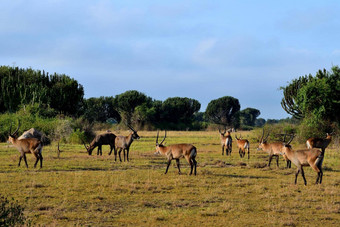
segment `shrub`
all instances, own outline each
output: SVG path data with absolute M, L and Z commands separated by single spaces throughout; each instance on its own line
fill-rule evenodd
M 24 208 L 20 206 L 17 202 L 11 202 L 6 198 L 5 197 L 0 195 L 0 226 L 14 226 L 21 225 L 25 224 L 26 220 L 26 219 L 23 212 Z

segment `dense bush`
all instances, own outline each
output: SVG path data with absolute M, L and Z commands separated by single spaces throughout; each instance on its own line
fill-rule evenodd
M 24 225 L 26 221 L 26 217 L 25 217 L 23 212 L 24 210 L 25 209 L 16 202 L 12 201 L 10 202 L 7 198 L 1 195 L 0 196 L 0 226 L 15 226 Z

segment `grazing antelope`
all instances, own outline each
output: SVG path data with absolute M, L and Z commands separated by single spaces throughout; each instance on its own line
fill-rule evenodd
M 320 183 L 321 185 L 323 175 L 322 166 L 323 158 L 322 153 L 323 152 L 318 149 L 315 148 L 298 150 L 293 150 L 291 146 L 289 144 L 285 144 L 284 148 L 282 150 L 283 155 L 287 156 L 287 158 L 297 166 L 297 171 L 295 175 L 295 184 L 297 184 L 297 177 L 300 171 L 304 181 L 305 186 L 307 183 L 304 173 L 303 166 L 311 166 L 317 173 L 317 175 L 316 184 Z
M 331 141 L 332 140 L 332 136 L 331 133 L 327 133 L 325 139 L 321 138 L 317 138 L 315 137 L 309 138 L 306 142 L 307 148 L 311 149 L 312 148 L 321 148 L 322 152 L 322 156 L 323 154 L 324 156 L 325 150 Z
M 241 134 L 239 138 L 238 139 L 236 135 L 235 136 L 236 140 L 238 148 L 239 148 L 239 153 L 241 158 L 243 158 L 245 156 L 246 150 L 247 148 L 248 154 L 248 160 L 249 158 L 249 152 L 250 148 L 249 141 L 245 139 L 242 139 Z
M 179 159 L 183 157 L 186 159 L 189 164 L 191 168 L 190 175 L 192 174 L 194 168 L 194 175 L 196 175 L 197 162 L 195 159 L 197 154 L 197 150 L 196 147 L 190 144 L 176 144 L 168 146 L 164 146 L 163 143 L 165 140 L 166 136 L 166 132 L 165 130 L 165 135 L 161 143 L 158 143 L 159 131 L 157 133 L 156 146 L 156 150 L 155 154 L 161 154 L 166 156 L 168 160 L 167 167 L 165 173 L 166 175 L 167 173 L 172 160 L 175 159 L 177 164 L 178 169 L 178 173 L 181 174 L 180 167 L 180 161 Z
M 230 129 L 227 131 L 225 127 L 224 132 L 220 132 L 222 131 L 219 129 L 221 145 L 222 147 L 222 155 L 224 155 L 224 148 L 226 148 L 226 153 L 227 157 L 230 153 L 231 156 L 232 148 L 232 138 L 230 134 Z
M 284 137 L 284 142 L 279 142 L 269 143 L 268 144 L 267 139 L 269 135 L 269 132 L 265 138 L 264 137 L 264 130 L 258 146 L 257 150 L 262 150 L 268 153 L 269 155 L 269 161 L 268 165 L 270 168 L 271 161 L 273 157 L 277 157 L 276 158 L 277 167 L 279 167 L 279 155 L 282 154 L 282 150 L 284 146 L 284 144 L 289 145 L 294 137 L 287 143 L 285 143 L 285 139 Z M 283 156 L 287 163 L 287 168 L 291 168 L 288 166 L 291 166 L 289 158 L 288 158 L 283 155 Z
M 36 161 L 34 165 L 34 169 L 36 166 L 39 160 L 40 160 L 40 168 L 42 168 L 43 157 L 42 156 L 42 143 L 38 139 L 34 138 L 17 139 L 16 135 L 20 127 L 20 123 L 19 121 L 18 127 L 15 131 L 14 133 L 11 133 L 12 126 L 11 124 L 9 135 L 8 142 L 12 143 L 18 150 L 20 152 L 20 156 L 18 165 L 19 167 L 22 159 L 23 158 L 24 159 L 27 169 L 28 167 L 26 156 L 26 153 L 30 153 L 34 155 L 36 157 Z
M 125 160 L 125 149 L 127 153 L 126 154 L 127 161 L 129 161 L 129 150 L 133 140 L 137 140 L 141 138 L 140 137 L 137 133 L 137 131 L 133 129 L 130 125 L 126 124 L 130 129 L 132 132 L 127 136 L 117 136 L 115 140 L 115 145 L 117 150 L 118 148 L 119 149 L 118 154 L 119 152 L 119 158 L 122 163 L 121 155 L 121 151 L 123 150 L 124 156 L 124 162 Z M 116 162 L 117 151 L 116 149 L 115 151 L 115 160 Z
M 89 155 L 92 155 L 92 151 L 97 147 L 98 147 L 97 151 L 97 155 L 102 155 L 102 145 L 110 145 L 110 150 L 109 155 L 111 155 L 112 151 L 112 149 L 115 149 L 115 143 L 116 135 L 110 132 L 105 132 L 107 133 L 100 134 L 95 137 L 92 141 L 89 146 L 85 146 L 87 145 L 82 141 Z

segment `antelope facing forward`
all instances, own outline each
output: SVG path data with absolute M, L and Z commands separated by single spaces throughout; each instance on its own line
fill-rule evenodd
M 236 135 L 235 136 L 236 140 L 238 148 L 239 148 L 239 153 L 241 158 L 242 158 L 245 156 L 246 148 L 248 152 L 248 160 L 249 158 L 249 152 L 250 148 L 249 141 L 245 139 L 242 139 L 241 134 L 239 138 L 238 139 Z
M 258 147 L 257 150 L 262 150 L 268 153 L 269 155 L 269 161 L 268 165 L 270 168 L 271 161 L 274 156 L 276 157 L 277 168 L 278 166 L 279 168 L 279 155 L 282 154 L 282 150 L 284 146 L 285 145 L 289 145 L 293 139 L 295 137 L 292 137 L 290 141 L 286 143 L 285 144 L 285 139 L 284 137 L 284 142 L 279 142 L 269 143 L 268 144 L 267 139 L 269 135 L 269 132 L 265 138 L 264 137 L 264 130 Z M 283 155 L 283 156 L 287 163 L 287 167 L 290 168 L 290 162 L 289 158 L 288 158 Z
M 161 143 L 158 143 L 159 131 L 157 133 L 156 146 L 156 150 L 155 154 L 161 154 L 166 156 L 168 160 L 167 167 L 165 173 L 166 175 L 167 173 L 172 160 L 175 159 L 177 164 L 178 169 L 178 173 L 181 174 L 180 167 L 180 161 L 179 159 L 183 157 L 186 159 L 189 164 L 191 168 L 190 175 L 192 174 L 194 168 L 194 175 L 196 175 L 197 162 L 195 159 L 197 155 L 197 151 L 196 147 L 190 144 L 176 144 L 168 146 L 164 146 L 163 143 L 165 140 L 166 136 L 166 132 L 165 130 L 165 135 Z
M 224 132 L 220 132 L 222 131 L 219 129 L 221 145 L 222 147 L 222 155 L 224 155 L 224 148 L 226 148 L 226 155 L 231 155 L 232 149 L 232 138 L 230 134 L 230 129 L 227 131 L 225 127 Z
M 20 156 L 18 165 L 19 167 L 22 159 L 23 158 L 24 159 L 27 169 L 28 167 L 26 156 L 26 153 L 30 153 L 34 155 L 36 157 L 36 161 L 34 165 L 34 169 L 36 166 L 39 160 L 40 160 L 40 168 L 42 168 L 43 157 L 42 156 L 42 143 L 38 139 L 34 138 L 17 139 L 16 135 L 18 131 L 20 126 L 20 122 L 19 121 L 18 127 L 15 131 L 14 133 L 11 133 L 12 126 L 11 124 L 8 141 L 12 143 L 18 150 L 20 152 Z
M 97 154 L 98 155 L 102 155 L 102 145 L 110 145 L 110 150 L 109 155 L 111 155 L 112 151 L 112 149 L 115 149 L 115 143 L 116 135 L 110 132 L 105 132 L 107 133 L 100 134 L 95 137 L 92 141 L 89 146 L 86 146 L 83 140 L 83 143 L 89 155 L 92 155 L 92 152 L 95 147 L 98 147 Z
M 304 184 L 307 185 L 307 182 L 304 173 L 303 166 L 310 166 L 316 171 L 318 175 L 316 180 L 316 184 L 320 183 L 321 185 L 323 175 L 322 166 L 323 158 L 322 153 L 323 152 L 318 149 L 315 148 L 298 150 L 293 150 L 291 146 L 289 144 L 285 144 L 285 145 L 282 151 L 283 155 L 286 155 L 289 160 L 294 163 L 297 167 L 297 171 L 295 177 L 295 184 L 297 184 L 297 177 L 300 172 L 304 180 Z
M 321 138 L 317 138 L 315 137 L 309 138 L 306 142 L 307 148 L 311 149 L 312 148 L 321 148 L 322 152 L 322 156 L 323 154 L 324 156 L 325 150 L 331 141 L 332 140 L 332 136 L 331 133 L 327 133 L 325 139 Z
M 115 145 L 117 149 L 115 151 L 115 160 L 116 162 L 117 151 L 118 149 L 119 157 L 120 161 L 122 162 L 121 156 L 121 152 L 123 149 L 124 157 L 124 162 L 125 160 L 125 149 L 127 153 L 127 161 L 129 161 L 129 149 L 133 141 L 133 140 L 137 140 L 141 138 L 140 137 L 137 133 L 137 131 L 133 129 L 130 125 L 126 124 L 130 129 L 132 132 L 127 136 L 117 136 L 115 140 Z

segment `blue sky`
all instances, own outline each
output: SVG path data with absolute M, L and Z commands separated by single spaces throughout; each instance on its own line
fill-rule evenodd
M 228 1 L 188 1 L 184 0 L 138 1 L 81 0 L 77 1 L 57 0 L 1 0 L 0 5 L 0 65 L 27 67 L 68 75 L 78 80 L 85 87 L 85 97 L 114 96 L 128 90 L 138 90 L 155 99 L 160 100 L 177 96 L 197 99 L 202 105 L 202 112 L 210 101 L 225 96 L 232 96 L 240 100 L 241 109 L 249 107 L 258 108 L 261 112 L 260 117 L 275 119 L 288 117 L 279 104 L 283 95 L 279 88 L 296 77 L 311 73 L 313 76 L 318 69 L 329 68 L 340 63 L 340 2 L 335 0 L 315 1 L 294 1 L 290 0 L 280 1 Z

